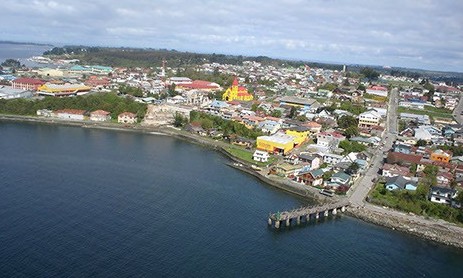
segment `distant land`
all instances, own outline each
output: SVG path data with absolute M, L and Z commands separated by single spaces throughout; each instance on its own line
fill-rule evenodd
M 44 46 L 48 46 L 52 47 L 55 45 L 45 43 L 41 43 L 27 42 L 20 42 L 10 41 L 6 41 L 0 40 L 0 44 L 10 44 L 23 45 L 27 45 Z

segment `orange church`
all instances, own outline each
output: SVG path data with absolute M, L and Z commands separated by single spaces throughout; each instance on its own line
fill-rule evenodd
M 239 101 L 252 101 L 254 96 L 250 94 L 245 87 L 239 86 L 237 78 L 235 77 L 233 81 L 232 86 L 226 90 L 222 97 L 223 100 L 228 101 L 238 100 Z

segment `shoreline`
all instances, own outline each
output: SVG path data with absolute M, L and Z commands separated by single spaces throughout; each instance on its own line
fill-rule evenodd
M 318 191 L 314 188 L 308 188 L 304 190 L 296 186 L 289 181 L 273 179 L 262 174 L 252 169 L 248 162 L 242 161 L 226 152 L 223 147 L 230 144 L 189 133 L 173 127 L 161 126 L 123 125 L 118 123 L 91 122 L 89 121 L 73 121 L 33 116 L 7 115 L 0 115 L 0 121 L 20 122 L 59 125 L 108 130 L 148 134 L 169 136 L 192 143 L 198 144 L 216 150 L 233 162 L 241 163 L 241 167 L 232 163 L 227 164 L 227 165 L 253 176 L 268 185 L 296 196 L 319 204 L 323 202 L 334 201 L 334 199 L 327 199 L 327 197 L 319 196 Z M 419 221 L 412 221 L 404 217 L 400 217 L 391 213 L 384 213 L 380 208 L 368 203 L 365 207 L 349 207 L 346 214 L 350 216 L 372 224 L 403 232 L 407 234 L 438 243 L 458 248 L 463 250 L 463 233 L 456 232 L 455 227 L 460 228 L 452 223 L 448 226 L 448 222 L 438 223 L 438 220 L 430 226 Z

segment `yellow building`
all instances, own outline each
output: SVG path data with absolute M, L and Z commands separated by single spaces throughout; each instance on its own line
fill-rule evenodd
M 253 96 L 249 93 L 245 87 L 239 86 L 237 78 L 235 77 L 231 87 L 226 90 L 222 97 L 223 100 L 228 101 L 238 100 L 239 101 L 251 101 L 253 100 Z
M 59 84 L 47 83 L 45 84 L 40 86 L 37 90 L 38 94 L 41 95 L 57 96 L 76 95 L 83 94 L 91 90 L 91 87 L 85 85 L 81 83 L 79 84 L 70 84 L 68 83 L 64 84 Z
M 295 138 L 293 142 L 295 146 L 298 146 L 305 142 L 308 138 L 309 133 L 309 129 L 305 127 L 303 127 L 297 126 L 299 127 L 294 127 L 287 129 L 285 133 L 288 135 L 292 136 Z
M 257 137 L 257 149 L 261 150 L 266 151 L 273 154 L 286 154 L 290 152 L 294 147 L 294 143 L 295 137 L 290 135 L 282 134 L 277 134 L 270 136 L 261 136 Z
M 438 149 L 439 150 L 436 150 L 432 153 L 431 154 L 430 159 L 433 161 L 437 161 L 444 162 L 448 163 L 452 157 L 452 155 L 450 152 L 446 152 L 442 150 Z

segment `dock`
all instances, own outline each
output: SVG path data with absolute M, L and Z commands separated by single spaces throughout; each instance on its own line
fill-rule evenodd
M 288 211 L 279 212 L 270 214 L 268 220 L 268 224 L 278 229 L 282 226 L 290 227 L 295 222 L 298 226 L 302 222 L 308 222 L 312 219 L 317 220 L 321 217 L 327 217 L 330 215 L 335 215 L 340 212 L 345 212 L 349 204 L 349 200 L 344 200 L 334 203 L 326 204 L 319 206 L 309 206 L 296 209 Z

